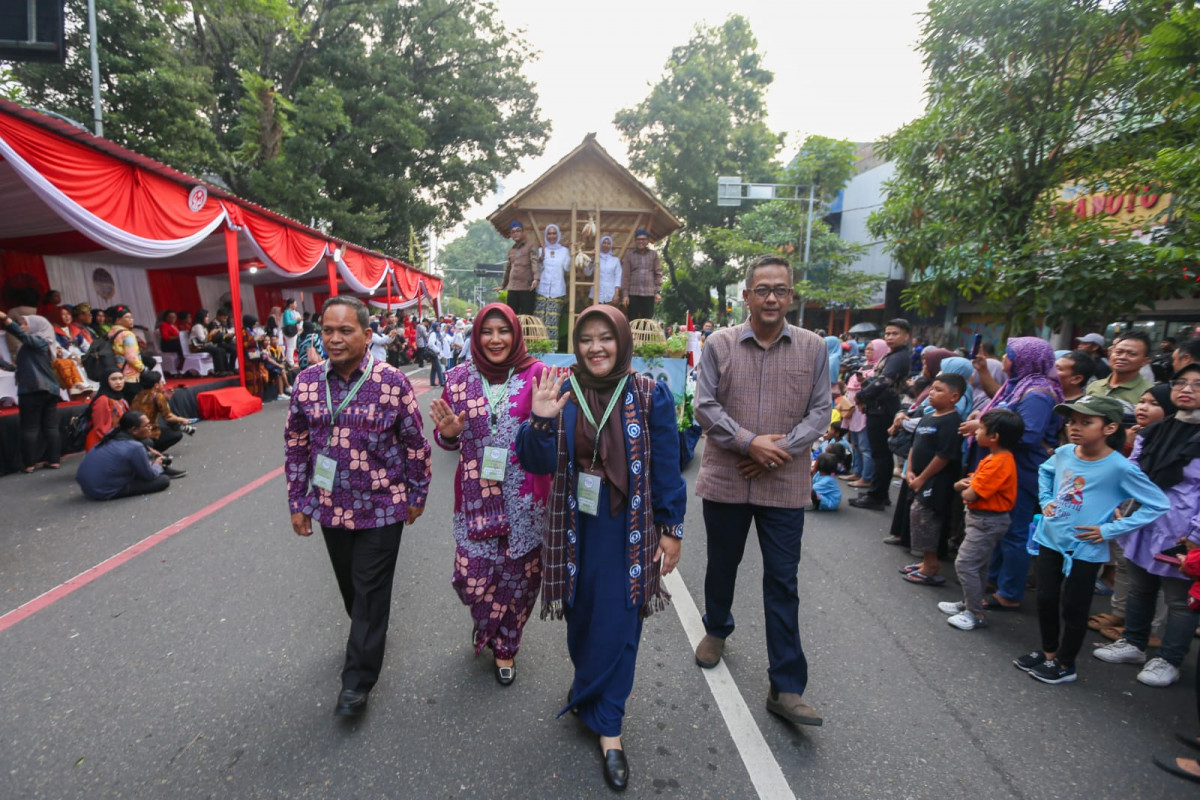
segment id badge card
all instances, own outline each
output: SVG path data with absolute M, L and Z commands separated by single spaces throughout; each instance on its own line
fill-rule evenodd
M 317 488 L 327 491 L 332 491 L 334 487 L 338 466 L 337 461 L 325 455 L 317 455 L 314 473 L 312 480 L 312 485 Z
M 509 452 L 506 448 L 488 446 L 484 448 L 484 453 L 481 477 L 485 480 L 500 482 L 504 480 Z
M 578 498 L 578 507 L 581 512 L 591 515 L 596 515 L 598 510 L 602 477 L 586 473 L 580 473 L 579 477 L 577 494 Z

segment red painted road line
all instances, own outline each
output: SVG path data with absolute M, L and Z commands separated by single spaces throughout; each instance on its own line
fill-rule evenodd
M 226 496 L 183 518 L 107 559 L 0 617 L 0 633 L 81 588 L 204 518 L 232 503 L 282 474 L 285 469 L 281 466 Z

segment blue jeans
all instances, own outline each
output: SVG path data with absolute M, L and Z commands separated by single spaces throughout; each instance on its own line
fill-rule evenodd
M 445 367 L 440 357 L 434 356 L 431 361 L 430 377 L 429 380 L 431 386 L 439 383 L 444 385 L 445 381 Z
M 997 545 L 993 557 L 988 578 L 997 585 L 996 594 L 1008 600 L 1020 602 L 1025 592 L 1031 557 L 1026 548 L 1030 524 L 1036 511 L 1037 497 L 1036 480 L 1031 490 L 1022 484 L 1022 475 L 1018 472 L 1018 492 L 1016 502 L 1010 514 L 1011 524 L 1009 530 Z
M 1126 619 L 1124 635 L 1127 641 L 1144 651 L 1147 647 L 1159 589 L 1163 591 L 1167 607 L 1167 619 L 1158 656 L 1179 668 L 1187 656 L 1191 641 L 1200 622 L 1200 614 L 1191 612 L 1188 608 L 1188 591 L 1192 583 L 1190 579 L 1166 577 L 1153 574 L 1129 560 L 1127 565 L 1129 586 L 1126 602 Z
M 755 521 L 764 567 L 762 587 L 765 613 L 770 683 L 777 691 L 804 694 L 808 678 L 808 667 L 801 643 L 798 621 L 798 567 L 800 562 L 804 517 L 803 508 L 781 508 L 744 504 L 730 504 L 703 500 L 703 510 L 707 542 L 707 563 L 705 581 L 705 627 L 708 634 L 724 639 L 732 633 L 735 627 L 732 610 L 737 571 L 743 556 L 751 521 Z
M 874 475 L 874 459 L 870 450 L 866 429 L 858 431 L 852 431 L 849 436 L 853 450 L 852 473 L 860 476 L 860 480 L 870 483 Z

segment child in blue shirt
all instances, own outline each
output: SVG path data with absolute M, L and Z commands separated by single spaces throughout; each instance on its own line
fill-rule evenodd
M 1033 539 L 1041 546 L 1037 561 L 1037 608 L 1043 648 L 1013 660 L 1015 665 L 1043 683 L 1057 684 L 1076 680 L 1075 660 L 1083 643 L 1095 581 L 1110 552 L 1107 541 L 1153 522 L 1170 508 L 1166 496 L 1139 468 L 1119 453 L 1125 439 L 1121 424 L 1125 406 L 1113 397 L 1085 396 L 1071 403 L 1057 405 L 1054 412 L 1067 418 L 1068 444 L 1058 448 L 1039 468 L 1039 500 L 1044 518 Z M 1141 504 L 1132 514 L 1113 518 L 1117 507 L 1130 498 Z
M 815 464 L 816 474 L 812 481 L 812 502 L 814 511 L 838 511 L 842 497 L 841 491 L 834 474 L 838 466 L 838 459 L 836 455 L 826 451 L 816 459 Z

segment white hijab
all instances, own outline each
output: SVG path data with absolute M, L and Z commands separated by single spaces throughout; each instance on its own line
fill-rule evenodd
M 600 252 L 599 257 L 601 266 L 610 266 L 614 263 L 619 264 L 620 260 L 611 251 L 613 241 L 611 236 L 606 235 L 600 238 L 600 242 L 601 246 L 606 241 L 608 241 L 610 245 L 610 250 L 608 253 Z
M 557 257 L 559 251 L 564 251 L 567 249 L 561 244 L 562 238 L 562 234 L 560 228 L 555 224 L 550 224 L 545 227 L 543 238 L 543 248 L 545 253 Z M 547 243 L 548 239 L 548 232 L 552 229 L 558 234 L 556 243 L 552 245 Z

